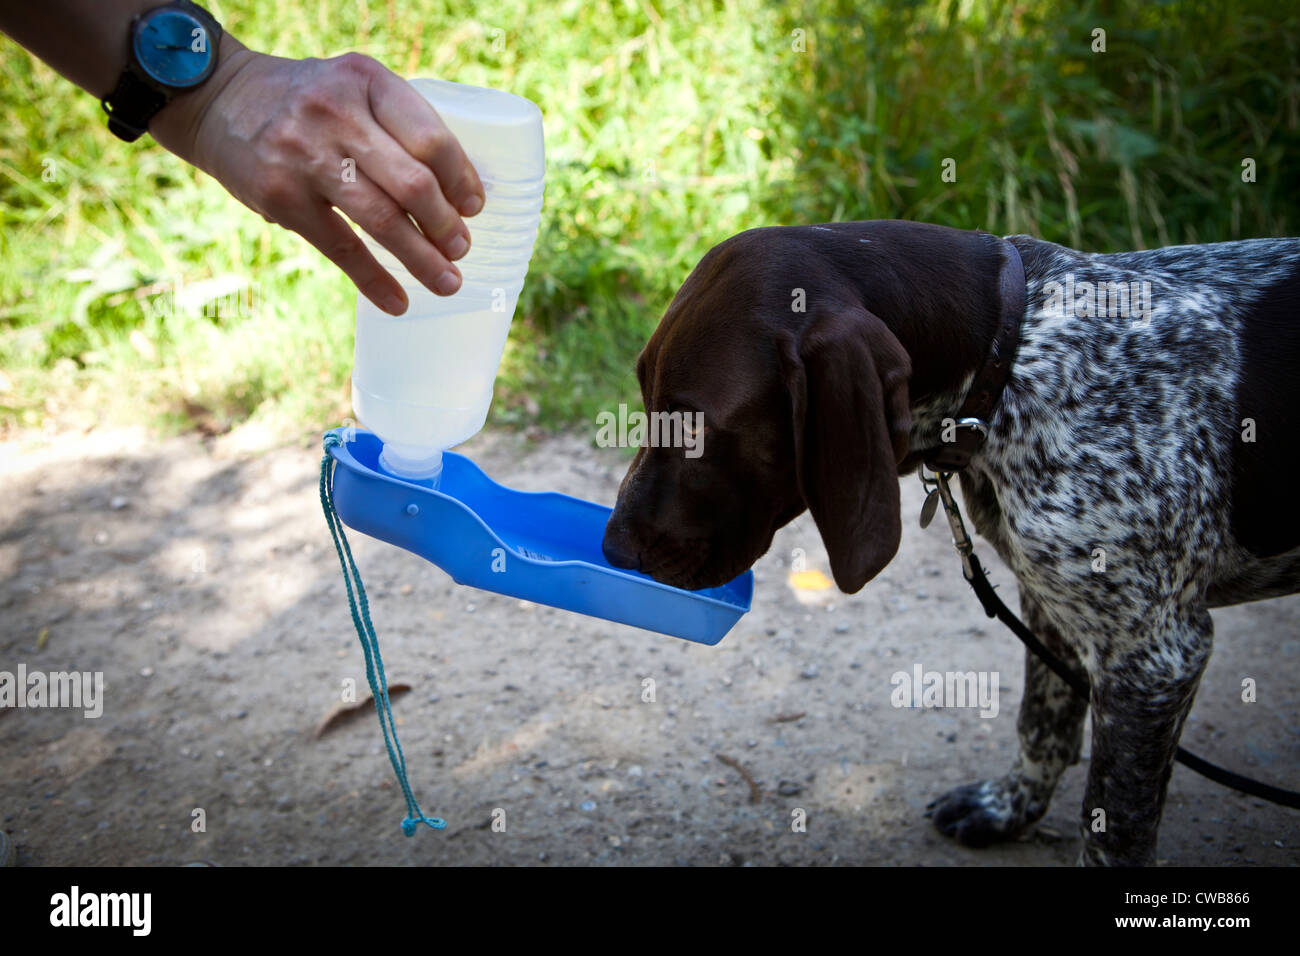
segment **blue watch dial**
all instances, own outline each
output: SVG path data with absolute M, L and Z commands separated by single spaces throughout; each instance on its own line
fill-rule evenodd
M 139 64 L 151 78 L 167 86 L 181 88 L 194 86 L 205 78 L 217 52 L 213 47 L 213 39 L 197 19 L 179 10 L 163 9 L 149 16 L 135 33 L 133 40 L 134 51 Z

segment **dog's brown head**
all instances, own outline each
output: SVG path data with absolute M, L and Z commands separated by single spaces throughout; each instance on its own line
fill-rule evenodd
M 910 365 L 907 351 L 882 320 L 866 308 L 862 288 L 845 279 L 847 253 L 862 258 L 863 247 L 844 249 L 846 243 L 869 242 L 835 226 L 824 249 L 815 227 L 777 227 L 744 232 L 712 249 L 686 280 L 637 361 L 637 372 L 647 413 L 703 413 L 697 458 L 681 447 L 641 447 L 624 479 L 604 538 L 603 551 L 614 566 L 638 569 L 667 584 L 692 589 L 721 585 L 746 569 L 770 547 L 775 531 L 808 508 L 828 550 L 834 580 L 843 592 L 856 592 L 895 556 L 901 532 L 898 469 L 908 450 Z

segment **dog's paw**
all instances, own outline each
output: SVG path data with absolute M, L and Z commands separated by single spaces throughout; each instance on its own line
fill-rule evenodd
M 984 781 L 959 787 L 950 791 L 929 804 L 925 812 L 940 832 L 966 846 L 980 848 L 1013 838 L 1030 822 L 1026 817 L 1024 795 L 1006 779 Z

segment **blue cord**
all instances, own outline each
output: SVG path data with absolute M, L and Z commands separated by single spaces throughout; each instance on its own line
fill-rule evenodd
M 330 529 L 343 572 L 353 622 L 361 642 L 366 664 L 366 673 L 390 760 L 406 801 L 408 816 L 401 821 L 402 832 L 409 837 L 415 834 L 421 822 L 433 829 L 444 829 L 447 823 L 439 818 L 427 818 L 418 806 L 408 781 L 404 756 L 397 738 L 378 641 L 369 613 L 367 597 L 341 522 L 333 505 L 333 473 L 329 449 L 341 445 L 342 441 L 334 431 L 324 435 L 325 454 L 321 465 L 320 496 L 327 523 Z M 352 582 L 355 577 L 355 596 Z

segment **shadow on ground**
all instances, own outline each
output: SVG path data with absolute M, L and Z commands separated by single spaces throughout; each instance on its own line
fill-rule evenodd
M 943 530 L 915 528 L 919 501 L 914 479 L 904 482 L 905 536 L 896 562 L 858 596 L 791 589 L 789 559 L 800 548 L 812 569 L 826 570 L 825 556 L 807 515 L 785 530 L 758 565 L 755 607 L 717 648 L 709 648 L 456 586 L 437 568 L 385 544 L 353 535 L 390 678 L 414 688 L 393 703 L 414 789 L 426 813 L 447 818 L 448 830 L 404 839 L 397 825 L 405 812 L 372 713 L 316 738 L 313 729 L 339 702 L 344 680 L 365 688 L 364 666 L 317 496 L 318 443 L 250 455 L 188 437 L 149 445 L 138 432 L 112 432 L 0 449 L 0 671 L 103 671 L 106 688 L 102 718 L 64 709 L 0 709 L 0 820 L 19 845 L 19 864 L 708 864 L 1056 865 L 1074 863 L 1084 768 L 1072 769 L 1041 828 L 1025 841 L 977 853 L 937 836 L 923 816 L 924 804 L 949 787 L 1003 771 L 1012 759 L 1022 666 L 1015 639 L 985 619 L 965 587 Z M 1216 612 L 1217 649 L 1183 742 L 1204 756 L 1283 786 L 1298 787 L 1300 639 L 1295 598 Z M 1300 816 L 1221 789 L 1178 768 L 1161 836 L 1160 859 L 1173 864 L 1286 864 L 1300 862 Z M 515 435 L 485 434 L 464 448 L 496 479 L 527 490 L 553 489 L 612 504 L 627 458 L 566 436 L 529 444 Z M 894 709 L 890 675 L 919 663 L 927 670 L 999 672 L 999 714 L 986 720 L 974 710 Z M 1239 701 L 1243 677 L 1258 681 L 1258 703 Z M 740 772 L 718 755 L 737 761 L 757 783 L 758 803 Z M 807 832 L 792 832 L 795 811 L 806 812 Z M 646 678 L 655 680 L 655 702 L 642 702 Z

